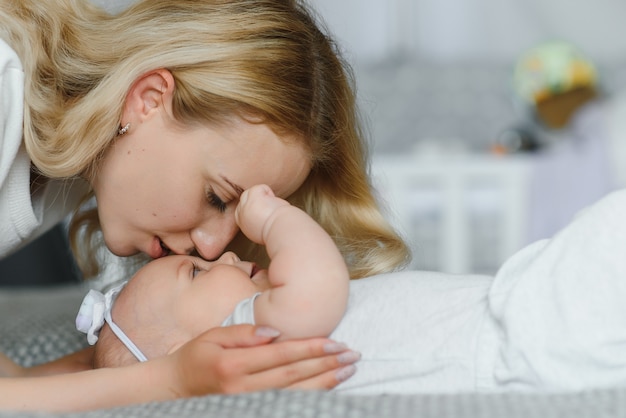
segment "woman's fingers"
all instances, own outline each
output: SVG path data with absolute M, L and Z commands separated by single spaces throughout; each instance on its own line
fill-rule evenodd
M 356 370 L 354 363 L 360 358 L 359 354 L 351 351 L 347 351 L 341 354 L 328 354 L 322 357 L 300 360 L 247 375 L 240 383 L 242 386 L 237 388 L 237 391 L 245 392 L 278 388 L 301 389 L 331 389 L 354 374 Z
M 334 369 L 301 381 L 296 382 L 286 387 L 286 389 L 298 389 L 302 390 L 321 389 L 332 389 L 340 383 L 348 379 L 357 372 L 357 366 L 351 364 L 338 369 Z
M 236 393 L 279 388 L 328 389 L 333 387 L 350 376 L 354 371 L 354 367 L 348 367 L 359 359 L 360 355 L 350 350 L 346 346 L 324 338 L 285 341 L 268 344 L 276 336 L 276 332 L 267 328 L 243 325 L 219 328 L 208 331 L 184 346 L 180 357 L 182 368 L 181 377 L 190 393 Z
M 233 367 L 246 374 L 258 373 L 299 362 L 312 359 L 320 359 L 322 363 L 328 367 L 338 367 L 340 364 L 337 359 L 340 355 L 350 351 L 346 346 L 332 341 L 325 338 L 313 338 L 309 339 L 283 341 L 257 347 L 228 350 L 228 352 L 233 358 Z
M 360 359 L 360 354 L 352 351 L 343 345 L 323 338 L 286 341 L 258 347 L 225 350 L 222 357 L 220 374 L 229 384 L 225 389 L 231 393 L 291 387 L 293 388 L 328 389 L 335 386 L 352 375 L 356 369 L 348 367 Z M 227 375 L 240 377 L 237 379 L 227 379 Z
M 263 326 L 241 325 L 214 328 L 197 337 L 198 342 L 204 342 L 218 345 L 225 349 L 223 357 L 230 357 L 228 366 L 232 370 L 237 370 L 242 374 L 252 374 L 308 359 L 325 357 L 330 354 L 334 355 L 348 352 L 349 348 L 342 344 L 337 343 L 326 338 L 318 338 L 284 341 L 267 344 L 279 335 L 275 330 Z
M 268 327 L 248 325 L 235 325 L 224 327 L 217 327 L 209 330 L 200 335 L 197 339 L 206 341 L 213 344 L 217 344 L 224 348 L 237 348 L 259 346 L 270 342 L 281 334 L 277 331 Z

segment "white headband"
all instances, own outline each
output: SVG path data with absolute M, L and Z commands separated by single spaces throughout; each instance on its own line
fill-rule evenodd
M 111 315 L 111 310 L 114 302 L 117 296 L 127 282 L 125 282 L 109 290 L 104 294 L 97 290 L 92 289 L 87 294 L 83 300 L 76 318 L 76 328 L 80 331 L 87 334 L 87 338 L 90 345 L 94 345 L 98 339 L 99 333 L 106 320 L 113 332 L 128 349 L 141 363 L 148 359 L 141 351 L 119 327 L 113 321 Z

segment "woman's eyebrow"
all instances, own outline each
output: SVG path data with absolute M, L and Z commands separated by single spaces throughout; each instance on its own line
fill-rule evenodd
M 243 193 L 245 189 L 242 187 L 231 181 L 226 177 L 222 175 L 221 177 L 225 182 L 231 186 L 237 195 L 237 197 L 240 197 L 242 193 Z

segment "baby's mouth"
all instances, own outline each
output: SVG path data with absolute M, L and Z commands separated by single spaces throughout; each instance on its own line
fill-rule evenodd
M 250 278 L 252 278 L 261 270 L 257 265 L 256 263 L 252 263 L 252 266 L 250 274 Z

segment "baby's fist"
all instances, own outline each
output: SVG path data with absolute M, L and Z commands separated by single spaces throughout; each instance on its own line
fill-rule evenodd
M 263 231 L 267 221 L 278 207 L 289 206 L 289 203 L 275 195 L 269 186 L 262 184 L 253 186 L 242 193 L 237 207 L 235 213 L 235 219 L 244 234 L 253 241 L 259 244 L 265 244 L 263 238 Z

